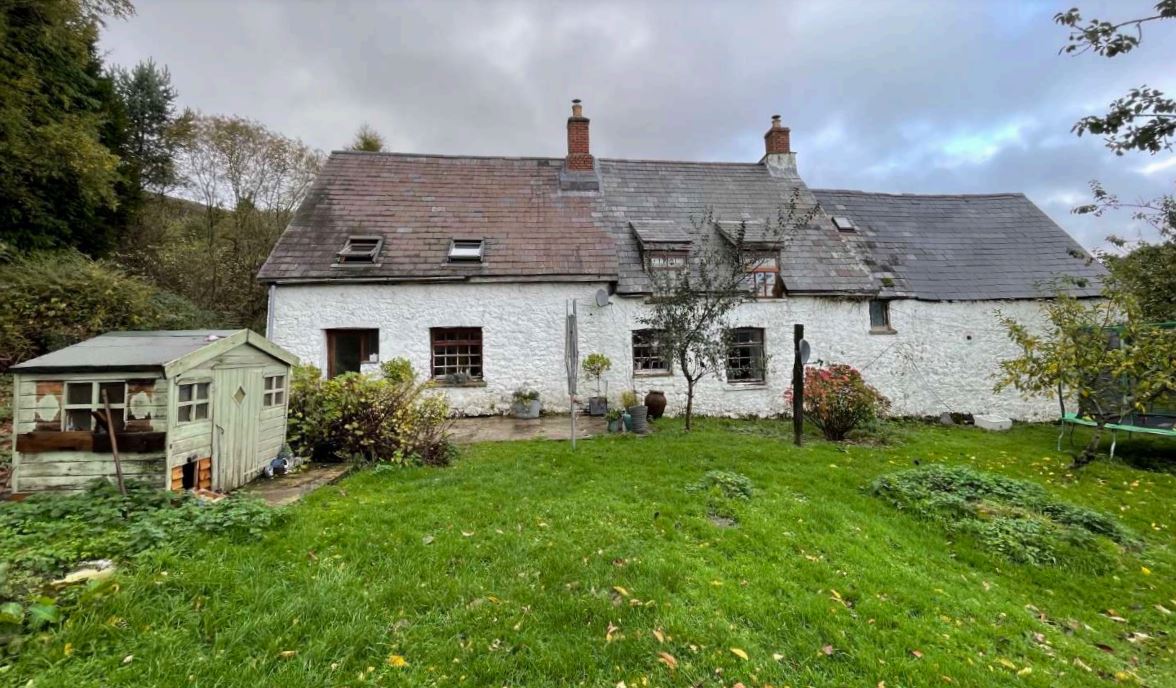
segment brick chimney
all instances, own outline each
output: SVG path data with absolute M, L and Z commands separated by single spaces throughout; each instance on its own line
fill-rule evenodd
M 583 116 L 581 102 L 578 98 L 572 101 L 572 114 L 567 121 L 567 154 L 565 168 L 570 171 L 591 171 L 594 167 L 594 161 L 590 153 L 589 140 L 589 119 Z
M 781 125 L 781 115 L 773 115 L 770 130 L 764 135 L 765 143 L 765 154 L 761 162 L 767 166 L 769 173 L 773 176 L 797 176 L 797 169 L 795 156 L 790 147 L 790 129 Z

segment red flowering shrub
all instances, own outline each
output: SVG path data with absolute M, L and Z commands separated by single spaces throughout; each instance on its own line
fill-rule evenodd
M 805 379 L 803 407 L 805 417 L 821 429 L 826 439 L 837 441 L 843 440 L 848 432 L 885 414 L 890 404 L 889 400 L 873 387 L 865 383 L 859 371 L 846 364 L 831 364 L 826 367 L 808 367 L 805 371 Z M 786 402 L 790 407 L 794 398 L 791 386 L 785 393 Z

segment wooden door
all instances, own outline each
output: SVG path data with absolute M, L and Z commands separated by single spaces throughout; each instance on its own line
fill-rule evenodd
M 256 464 L 257 432 L 262 401 L 262 379 L 260 370 L 241 367 L 216 369 L 214 376 L 215 400 L 213 421 L 216 450 L 213 463 L 213 489 L 222 492 L 234 489 L 245 483 L 246 475 Z

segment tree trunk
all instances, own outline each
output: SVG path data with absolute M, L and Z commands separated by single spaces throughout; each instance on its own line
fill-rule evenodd
M 694 389 L 694 382 L 687 377 L 687 401 L 685 415 L 685 428 L 688 432 L 692 427 L 693 403 Z
M 1098 449 L 1100 445 L 1103 432 L 1104 432 L 1105 421 L 1099 420 L 1097 425 L 1090 440 L 1079 454 L 1075 455 L 1072 468 L 1080 468 L 1090 463 L 1096 458 Z

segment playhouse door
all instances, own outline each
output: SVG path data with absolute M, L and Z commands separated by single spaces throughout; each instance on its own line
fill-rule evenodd
M 213 462 L 213 489 L 222 492 L 230 490 L 244 484 L 247 474 L 256 464 L 257 429 L 262 399 L 261 382 L 261 371 L 247 368 L 224 368 L 215 370 L 214 383 L 215 392 L 214 431 L 217 452 Z

